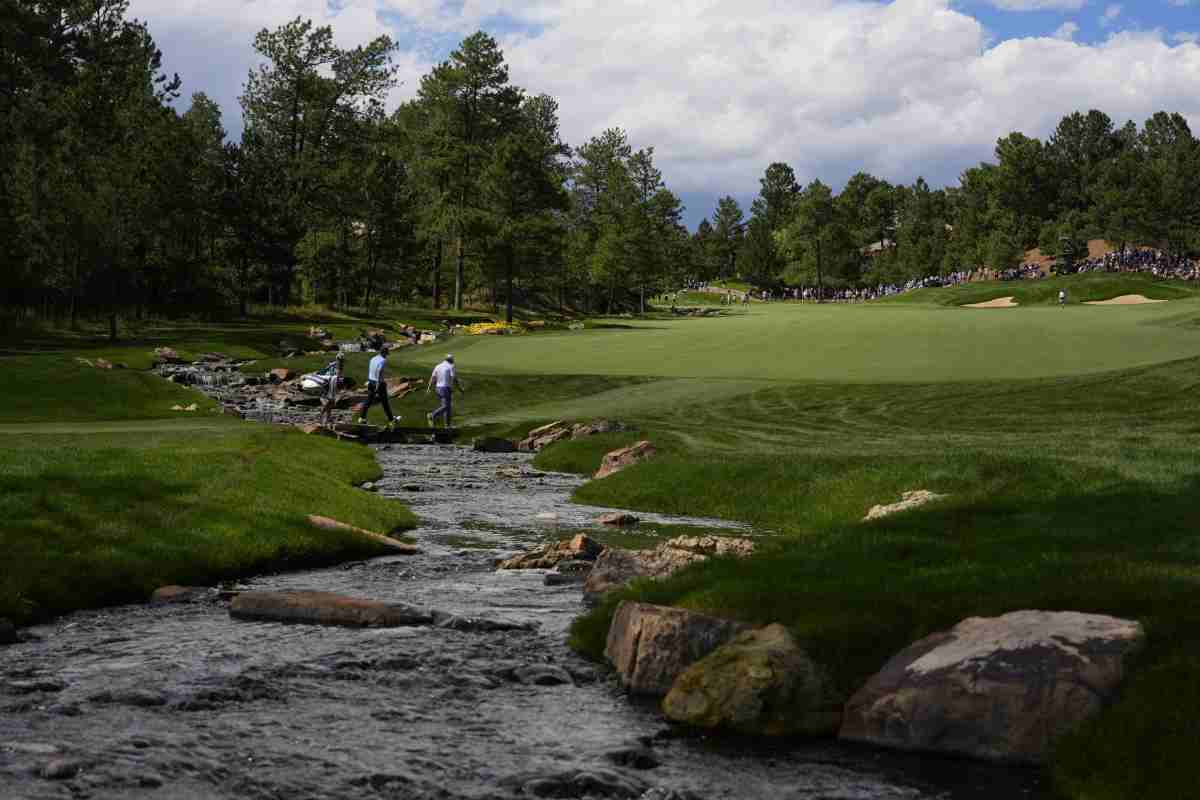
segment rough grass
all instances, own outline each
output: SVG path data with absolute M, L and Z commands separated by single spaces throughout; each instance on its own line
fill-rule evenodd
M 413 526 L 415 519 L 402 505 L 352 487 L 380 473 L 369 449 L 301 435 L 290 430 L 246 426 L 204 438 L 166 433 L 148 445 L 136 434 L 75 435 L 73 443 L 49 443 L 40 435 L 0 437 L 0 548 L 11 567 L 0 572 L 0 615 L 24 624 L 78 608 L 144 600 L 155 587 L 170 583 L 207 584 L 269 568 L 320 564 L 381 553 L 379 545 L 352 535 L 313 530 L 304 522 L 308 513 L 329 516 L 363 528 L 386 532 Z
M 965 618 L 1027 608 L 1089 611 L 1139 619 L 1148 627 L 1149 643 L 1124 694 L 1109 713 L 1064 742 L 1054 769 L 1056 784 L 1069 797 L 1129 797 L 1137 785 L 1154 789 L 1145 797 L 1188 797 L 1192 781 L 1186 751 L 1197 738 L 1200 711 L 1200 547 L 1195 533 L 1200 526 L 1197 404 L 1198 360 L 1103 375 L 1003 383 L 892 386 L 780 385 L 732 400 L 684 405 L 640 420 L 663 452 L 659 458 L 579 488 L 574 498 L 585 503 L 744 520 L 774 534 L 760 556 L 746 561 L 711 561 L 663 582 L 639 583 L 621 596 L 688 607 L 759 623 L 783 622 L 792 628 L 848 695 L 905 644 Z M 859 522 L 871 505 L 896 501 L 902 491 L 922 488 L 949 494 L 949 500 L 871 525 Z M 598 658 L 617 597 L 580 619 L 572 629 L 572 645 Z M 556 445 L 538 458 L 544 463 L 580 459 L 580 472 L 594 467 L 599 454 L 554 453 L 570 445 Z

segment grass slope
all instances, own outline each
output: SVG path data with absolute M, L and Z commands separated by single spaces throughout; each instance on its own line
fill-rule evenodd
M 1052 277 L 1035 281 L 994 281 L 970 283 L 952 287 L 917 290 L 885 299 L 881 303 L 906 305 L 913 304 L 933 304 L 947 306 L 960 306 L 1011 296 L 1021 305 L 1057 305 L 1059 289 L 1068 290 L 1068 305 L 1074 305 L 1091 301 L 1101 301 L 1128 294 L 1141 294 L 1150 299 L 1177 300 L 1197 297 L 1196 284 L 1173 280 L 1161 280 L 1145 274 L 1084 273 L 1080 275 Z

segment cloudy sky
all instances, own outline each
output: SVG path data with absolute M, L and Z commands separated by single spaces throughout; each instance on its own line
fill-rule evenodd
M 786 0 L 187 0 L 131 0 L 131 15 L 146 21 L 164 54 L 166 70 L 182 75 L 185 93 L 204 91 L 220 103 L 231 135 L 241 134 L 237 97 L 255 58 L 250 44 L 256 31 L 302 16 L 332 25 L 338 42 L 352 46 L 385 32 L 398 42 L 401 84 L 392 101 L 410 98 L 422 74 L 448 54 L 463 37 L 482 27 L 502 42 L 515 84 L 559 99 L 565 139 L 575 146 L 610 126 L 625 127 L 635 147 L 652 145 L 669 186 L 683 196 L 693 228 L 723 194 L 734 194 L 747 209 L 764 168 L 772 161 L 787 161 L 804 182 L 818 177 L 838 187 L 859 168 L 900 183 L 922 176 L 937 186 L 955 182 L 962 169 L 990 156 L 996 139 L 1013 130 L 1046 137 L 1061 116 L 1075 109 L 1101 108 L 1118 121 L 1143 120 L 1158 109 L 1180 111 L 1200 133 L 1200 0 Z

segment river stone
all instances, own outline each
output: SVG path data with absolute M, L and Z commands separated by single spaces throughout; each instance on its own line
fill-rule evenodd
M 19 643 L 20 640 L 15 626 L 7 619 L 0 619 L 0 645 L 7 645 Z
M 623 512 L 610 512 L 597 517 L 596 522 L 603 525 L 622 527 L 635 525 L 639 522 L 639 518 L 634 515 Z
M 1144 641 L 1143 627 L 1135 621 L 1094 614 L 1025 610 L 993 618 L 968 618 L 952 629 L 927 636 L 897 654 L 851 698 L 846 707 L 840 738 L 906 750 L 948 753 L 995 761 L 1044 764 L 1058 739 L 1101 710 L 1125 676 L 1126 658 L 1138 650 Z
M 382 534 L 355 527 L 330 518 L 316 515 L 308 515 L 307 522 L 314 527 L 323 530 L 337 532 L 348 532 L 363 536 L 387 547 L 397 555 L 414 555 L 423 552 L 420 548 L 410 544 L 404 543 Z
M 571 426 L 562 421 L 557 421 L 531 430 L 524 439 L 517 443 L 517 450 L 524 452 L 536 452 L 551 444 L 571 437 L 572 433 Z
M 65 758 L 59 758 L 48 762 L 42 769 L 40 773 L 44 779 L 53 780 L 66 780 L 74 777 L 80 772 L 83 767 L 83 763 L 77 760 Z
M 607 636 L 605 656 L 617 671 L 622 683 L 631 693 L 662 696 L 667 693 L 678 676 L 692 664 L 748 628 L 743 624 L 682 609 L 628 601 L 623 601 L 616 611 Z
M 354 627 L 375 627 L 380 628 L 430 624 L 434 619 L 430 613 L 408 606 L 360 599 L 332 593 L 311 591 L 254 591 L 239 593 L 230 604 L 230 616 L 236 619 Z
M 876 505 L 872 507 L 862 521 L 870 521 L 890 516 L 920 507 L 944 498 L 948 495 L 937 494 L 927 490 L 916 490 L 902 493 L 901 502 L 885 505 Z
M 509 440 L 495 437 L 476 437 L 473 442 L 473 450 L 477 452 L 496 453 L 511 453 L 517 451 L 517 445 L 513 442 Z
M 331 438 L 337 438 L 337 433 L 329 427 L 315 423 L 306 423 L 304 424 L 296 424 L 294 427 L 303 433 L 307 435 L 321 436 Z
M 293 370 L 286 368 L 277 368 L 269 371 L 268 376 L 274 382 L 280 383 L 288 381 L 295 377 L 295 373 Z
M 593 435 L 605 433 L 623 432 L 629 430 L 623 423 L 602 419 L 590 422 L 577 424 L 572 427 L 571 431 L 572 439 L 578 439 Z
M 521 795 L 538 798 L 640 798 L 650 788 L 648 783 L 639 778 L 604 769 L 589 769 L 537 776 L 529 776 L 503 782 L 519 790 Z
M 566 684 L 573 685 L 574 681 L 570 673 L 561 667 L 550 665 L 535 665 L 518 666 L 513 672 L 515 679 L 522 684 L 529 685 L 549 686 Z
M 799 646 L 785 626 L 774 624 L 761 629 L 745 632 L 692 665 L 677 678 L 662 704 L 665 715 L 672 720 L 703 728 L 725 728 L 744 734 L 774 736 L 835 734 L 841 721 L 840 704 L 824 673 Z
M 194 587 L 174 585 L 169 585 L 158 588 L 154 591 L 150 599 L 151 605 L 180 604 L 186 604 L 202 602 L 216 599 L 217 591 L 208 587 Z
M 610 452 L 603 457 L 600 469 L 593 475 L 594 479 L 600 479 L 616 473 L 632 465 L 653 457 L 657 452 L 656 448 L 648 441 L 643 440 L 627 447 Z
M 522 554 L 500 561 L 496 568 L 502 570 L 527 569 L 551 569 L 563 562 L 572 561 L 595 561 L 604 551 L 604 547 L 586 534 L 579 534 L 568 540 L 563 540 L 546 546 L 541 549 Z

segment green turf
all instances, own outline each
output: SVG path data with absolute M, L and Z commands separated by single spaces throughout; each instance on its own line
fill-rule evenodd
M 1012 296 L 1019 305 L 1057 305 L 1060 288 L 1068 291 L 1068 305 L 1076 305 L 1091 301 L 1101 301 L 1124 295 L 1140 294 L 1150 299 L 1178 300 L 1196 297 L 1200 287 L 1193 283 L 1171 280 L 1161 280 L 1146 274 L 1085 273 L 1080 275 L 1050 277 L 1038 280 L 976 282 L 952 287 L 919 290 L 898 295 L 879 301 L 888 304 L 933 304 L 947 306 L 959 306 Z
M 380 472 L 369 449 L 304 436 L 292 430 L 245 425 L 206 435 L 160 432 L 150 444 L 139 433 L 76 433 L 70 443 L 37 434 L 11 435 L 0 440 L 0 548 L 17 568 L 0 572 L 0 615 L 23 623 L 77 608 L 145 599 L 156 586 L 174 583 L 208 584 L 261 569 L 324 563 L 382 553 L 379 545 L 352 535 L 312 530 L 304 520 L 310 514 L 329 516 L 360 527 L 384 532 L 413 525 L 416 519 L 402 505 L 354 488 L 352 484 L 376 478 Z
M 631 322 L 629 329 L 573 332 L 522 337 L 480 337 L 454 342 L 460 370 L 522 373 L 635 375 L 670 378 L 796 381 L 833 381 L 865 384 L 956 381 L 1009 380 L 1103 372 L 1200 355 L 1200 300 L 1191 299 L 1158 305 L 1111 307 L 1077 306 L 1066 308 L 968 309 L 880 304 L 771 304 L 755 306 L 750 313 L 722 318 Z M 440 358 L 440 351 L 428 350 L 410 355 L 413 362 L 428 368 Z

